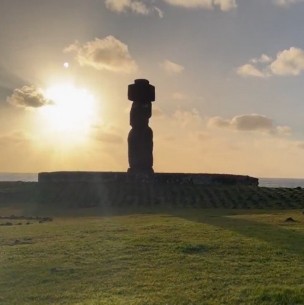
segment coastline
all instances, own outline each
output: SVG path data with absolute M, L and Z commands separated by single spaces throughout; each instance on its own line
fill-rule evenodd
M 261 187 L 278 188 L 282 187 L 283 188 L 290 188 L 303 187 L 304 189 L 304 178 L 258 178 L 259 180 L 259 186 Z M 38 182 L 38 173 L 13 173 L 5 172 L 1 173 L 0 171 L 0 182 L 15 182 L 19 181 L 26 182 Z

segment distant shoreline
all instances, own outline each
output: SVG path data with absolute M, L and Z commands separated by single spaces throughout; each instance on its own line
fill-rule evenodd
M 259 178 L 259 186 L 262 187 L 275 187 L 273 188 L 280 187 L 293 188 L 300 187 L 304 187 L 304 177 L 303 179 L 297 178 Z M 4 173 L 0 173 L 0 182 L 15 182 L 19 181 L 26 182 L 38 182 L 38 173 L 10 173 L 6 172 Z

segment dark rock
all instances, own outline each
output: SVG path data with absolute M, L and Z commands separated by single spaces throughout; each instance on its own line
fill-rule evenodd
M 42 220 L 46 222 L 52 222 L 53 220 L 53 218 L 49 217 L 44 217 Z
M 295 220 L 291 217 L 289 217 L 285 219 L 285 222 L 296 222 L 296 220 Z
M 14 224 L 10 222 L 5 222 L 7 223 L 1 223 L 0 226 L 11 226 Z

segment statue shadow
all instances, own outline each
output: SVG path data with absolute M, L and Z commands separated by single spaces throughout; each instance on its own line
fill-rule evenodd
M 249 215 L 250 211 L 242 213 L 233 213 L 232 211 L 222 212 L 213 211 L 205 213 L 200 211 L 197 213 L 183 211 L 181 212 L 174 212 L 173 214 L 178 217 L 192 221 L 206 224 L 227 230 L 235 232 L 244 236 L 260 240 L 268 243 L 273 246 L 297 255 L 304 259 L 304 232 L 297 229 L 299 225 L 304 227 L 304 223 L 299 221 L 291 222 L 285 222 L 286 216 L 282 214 L 282 221 L 274 224 L 269 224 L 237 217 L 240 216 Z M 261 214 L 266 213 L 260 211 Z

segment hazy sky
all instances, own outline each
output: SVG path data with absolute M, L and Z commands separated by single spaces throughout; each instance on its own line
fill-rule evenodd
M 203 172 L 245 174 L 261 177 L 304 177 L 304 3 L 299 0 L 79 0 L 1 0 L 0 19 L 0 171 L 28 172 L 62 170 L 92 170 L 123 171 L 127 170 L 127 135 L 129 131 L 129 110 L 131 103 L 127 99 L 127 86 L 137 78 L 147 78 L 156 88 L 157 101 L 153 104 L 154 113 L 149 125 L 154 129 L 154 170 L 162 172 Z

